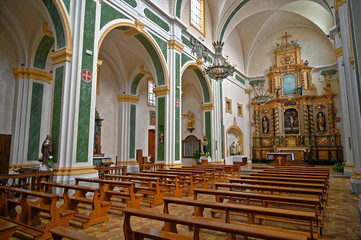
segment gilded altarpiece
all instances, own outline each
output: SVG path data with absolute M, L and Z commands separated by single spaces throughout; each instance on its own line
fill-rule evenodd
M 297 41 L 292 41 L 288 42 L 287 39 L 290 35 L 285 34 L 286 41 L 278 45 L 274 52 L 276 63 L 269 70 L 268 76 L 269 82 L 269 86 L 268 91 L 274 98 L 265 103 L 260 103 L 254 100 L 252 104 L 254 108 L 253 117 L 255 129 L 253 133 L 253 137 L 252 162 L 266 162 L 266 155 L 270 152 L 293 152 L 296 160 L 302 160 L 310 163 L 321 164 L 332 164 L 343 160 L 340 132 L 336 127 L 335 118 L 337 111 L 334 100 L 336 94 L 326 87 L 324 95 L 317 95 L 317 90 L 312 81 L 311 67 L 309 66 L 308 61 L 301 60 L 301 48 Z

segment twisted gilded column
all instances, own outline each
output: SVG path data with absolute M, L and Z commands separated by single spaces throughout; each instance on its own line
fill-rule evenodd
M 255 126 L 255 137 L 259 137 L 260 136 L 260 132 L 259 117 L 259 110 L 255 110 L 254 113 L 253 118 L 254 116 Z
M 275 136 L 279 136 L 280 135 L 279 124 L 279 117 L 278 108 L 275 108 L 274 111 L 274 116 L 275 122 L 274 120 L 275 130 Z
M 331 102 L 327 104 L 328 106 L 328 113 L 329 127 L 330 133 L 331 135 L 335 134 L 335 126 L 334 111 L 333 102 Z
M 315 134 L 314 123 L 314 117 L 312 105 L 309 108 L 309 124 L 310 134 L 313 135 Z
M 305 104 L 303 106 L 303 117 L 304 129 L 304 133 L 305 135 L 309 135 L 309 122 L 308 117 L 309 119 L 308 114 L 308 106 L 309 105 Z

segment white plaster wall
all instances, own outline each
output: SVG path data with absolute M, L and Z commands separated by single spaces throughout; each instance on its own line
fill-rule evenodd
M 190 4 L 189 0 L 187 0 L 187 1 L 184 8 L 181 13 L 181 18 L 182 22 L 188 26 L 188 30 L 195 38 L 199 40 L 204 39 L 204 41 L 201 41 L 206 47 L 213 51 L 214 51 L 213 44 L 212 46 L 213 41 L 216 41 L 213 39 L 212 24 L 212 20 L 209 7 L 206 0 L 205 11 L 205 33 L 204 35 L 200 33 L 197 29 L 190 25 Z
M 105 62 L 104 62 L 100 70 L 100 78 L 99 83 L 100 91 L 100 95 L 96 97 L 96 110 L 99 112 L 100 118 L 104 119 L 102 122 L 102 133 L 101 140 L 102 152 L 107 156 L 111 156 L 114 162 L 117 155 L 117 143 L 118 121 L 118 103 L 117 96 L 119 91 L 119 87 L 114 74 L 111 70 L 110 66 Z
M 286 28 L 276 32 L 265 38 L 257 45 L 255 47 L 251 55 L 252 55 L 249 62 L 248 73 L 249 76 L 253 76 L 268 73 L 268 66 L 273 66 L 275 62 L 274 50 L 276 46 L 276 43 L 281 43 L 281 36 L 286 32 L 292 35 L 291 40 L 297 40 L 301 47 L 301 59 L 310 61 L 310 66 L 318 66 L 332 64 L 336 62 L 333 45 L 327 37 L 319 32 L 309 28 L 295 27 L 291 28 Z
M 14 73 L 13 75 L 12 69 L 18 66 L 16 61 L 18 57 L 14 53 L 16 52 L 11 42 L 5 33 L 5 31 L 0 24 L 0 134 L 11 134 L 12 122 L 14 104 L 15 84 Z
M 187 136 L 192 135 L 196 136 L 200 141 L 205 134 L 203 130 L 204 129 L 203 118 L 203 111 L 201 107 L 202 97 L 200 90 L 195 85 L 191 84 L 182 84 L 182 90 L 183 92 L 181 98 L 181 114 L 187 114 L 190 110 L 194 115 L 195 119 L 194 128 L 195 128 L 192 133 L 188 130 L 187 131 L 188 117 L 181 115 L 181 139 L 183 142 Z M 182 164 L 186 166 L 193 165 L 195 164 L 195 160 L 192 158 L 182 158 Z M 193 81 L 198 81 L 198 79 L 193 79 Z M 188 81 L 183 78 L 182 81 Z M 190 76 L 185 74 L 184 76 Z M 183 148 L 183 143 L 182 146 Z
M 225 43 L 223 49 L 223 56 L 226 57 L 227 55 L 229 60 L 232 65 L 235 64 L 237 69 L 244 73 L 245 69 L 244 62 L 243 50 L 241 41 L 237 31 L 232 31 Z
M 250 126 L 250 122 L 248 121 L 247 116 L 249 113 L 249 106 L 247 106 L 246 97 L 249 96 L 245 94 L 243 89 L 234 83 L 228 80 L 223 80 L 223 100 L 222 98 L 223 106 L 223 120 L 225 134 L 230 127 L 234 125 L 234 121 L 236 121 L 236 125 L 240 128 L 243 133 L 243 154 L 250 157 L 250 153 L 248 151 L 251 137 L 250 139 L 249 131 L 245 130 Z M 229 154 L 229 147 L 236 138 L 234 134 L 230 133 L 229 138 L 227 143 L 227 135 L 225 135 L 224 143 L 225 145 L 225 159 L 227 164 L 231 164 L 232 160 Z M 225 111 L 226 104 L 225 99 L 226 97 L 232 100 L 232 114 Z M 237 117 L 237 103 L 242 104 L 243 108 L 243 117 Z M 227 155 L 227 149 L 228 151 L 228 158 Z
M 172 8 L 172 0 L 152 0 L 151 2 L 159 8 L 164 12 L 171 15 L 172 11 L 171 6 Z
M 151 107 L 147 106 L 147 82 L 146 78 L 141 78 L 143 79 L 139 82 L 138 89 L 138 94 L 140 98 L 140 100 L 137 105 L 136 114 L 136 132 L 135 149 L 142 149 L 143 151 L 143 156 L 148 156 L 148 130 L 151 129 L 155 129 L 155 126 L 152 126 L 148 123 L 150 123 L 150 112 L 151 110 L 155 111 L 155 107 Z

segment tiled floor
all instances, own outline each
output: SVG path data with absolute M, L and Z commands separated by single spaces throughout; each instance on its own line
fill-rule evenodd
M 323 234 L 319 239 L 329 239 L 350 240 L 359 239 L 360 233 L 358 207 L 358 197 L 350 194 L 350 179 L 336 176 L 330 178 L 330 184 L 329 197 L 326 211 L 325 226 L 323 230 Z M 70 228 L 104 239 L 112 240 L 119 239 L 124 239 L 122 226 L 123 222 L 123 218 L 121 212 L 112 210 L 110 212 L 110 221 L 106 223 L 96 225 L 84 230 L 74 225 L 73 224 Z M 134 218 L 132 221 L 132 227 L 135 229 L 143 227 L 151 227 L 160 229 L 163 223 L 155 221 L 149 221 L 144 219 Z M 193 209 L 189 207 L 170 207 L 170 213 L 184 216 L 191 215 Z M 202 239 L 225 239 L 225 235 L 221 233 L 210 232 L 202 230 Z M 147 206 L 143 206 L 144 210 L 163 212 L 163 205 L 159 205 L 151 209 Z M 193 234 L 186 227 L 179 226 L 178 229 L 180 233 L 187 235 Z M 278 224 L 268 222 L 264 223 L 269 226 L 273 226 L 286 227 L 280 223 Z M 242 236 L 236 239 L 243 239 Z M 15 237 L 14 237 L 11 239 L 20 239 Z

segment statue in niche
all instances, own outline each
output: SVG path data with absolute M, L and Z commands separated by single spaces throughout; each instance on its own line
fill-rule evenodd
M 302 86 L 299 84 L 297 88 L 298 95 L 301 96 L 302 94 Z
M 230 146 L 230 155 L 236 155 L 236 146 L 234 141 Z
M 96 111 L 95 114 L 94 134 L 94 144 L 93 146 L 94 156 L 103 156 L 105 155 L 101 153 L 101 131 L 102 121 L 105 119 L 101 119 L 99 115 L 99 112 Z
M 324 133 L 326 132 L 325 121 L 324 113 L 322 112 L 318 112 L 317 117 L 317 130 L 318 132 L 323 134 Z
M 207 153 L 208 151 L 208 141 L 206 137 L 207 136 L 204 136 L 202 141 L 203 149 L 203 153 Z
M 236 154 L 239 155 L 242 153 L 242 145 L 240 141 L 237 141 L 236 148 Z
M 262 119 L 262 130 L 263 134 L 268 134 L 269 132 L 269 121 L 267 117 L 265 115 Z
M 194 126 L 195 118 L 193 113 L 192 113 L 189 109 L 187 114 L 182 114 L 183 116 L 188 117 L 187 129 L 192 132 L 194 130 Z

